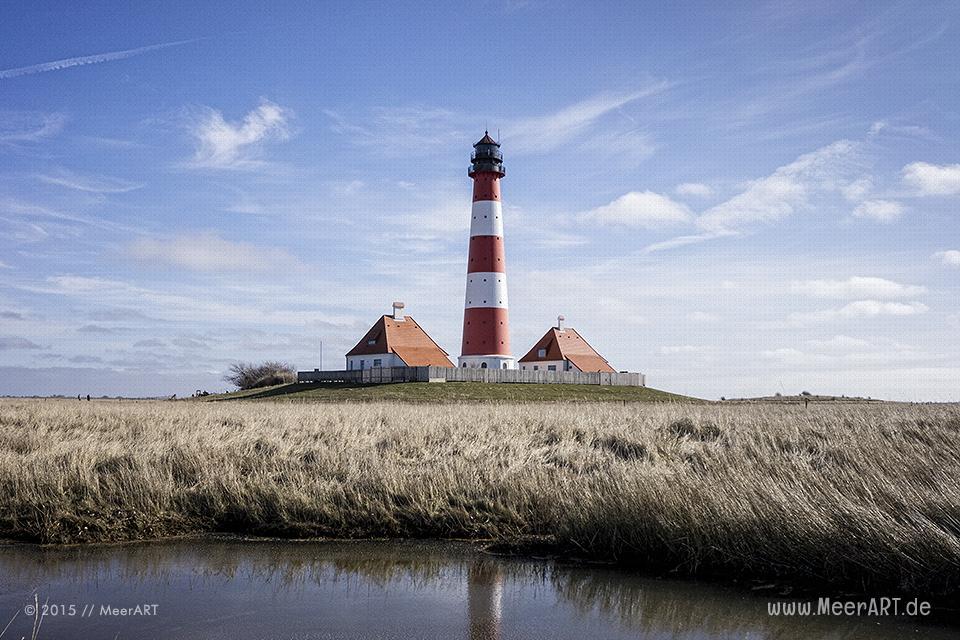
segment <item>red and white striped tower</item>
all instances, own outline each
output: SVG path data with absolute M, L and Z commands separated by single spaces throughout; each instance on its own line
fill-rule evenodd
M 500 190 L 500 180 L 505 174 L 500 146 L 486 131 L 484 137 L 475 144 L 468 175 L 474 180 L 473 199 L 465 303 L 462 348 L 458 363 L 462 367 L 508 369 L 516 369 L 516 362 L 510 350 L 507 290 L 503 230 L 503 219 Z

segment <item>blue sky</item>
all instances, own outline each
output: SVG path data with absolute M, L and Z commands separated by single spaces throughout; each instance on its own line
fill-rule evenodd
M 321 338 L 330 369 L 395 298 L 455 357 L 459 349 L 471 186 L 466 170 L 472 145 L 487 129 L 500 133 L 508 173 L 503 185 L 513 347 L 520 357 L 562 313 L 616 368 L 644 371 L 651 386 L 713 398 L 808 391 L 913 400 L 960 400 L 960 70 L 960 9 L 956 3 L 777 2 L 720 9 L 715 3 L 638 4 L 531 2 L 382 4 L 5 3 L 0 29 L 0 394 L 167 394 L 227 388 L 220 378 L 233 360 L 279 359 L 313 369 Z

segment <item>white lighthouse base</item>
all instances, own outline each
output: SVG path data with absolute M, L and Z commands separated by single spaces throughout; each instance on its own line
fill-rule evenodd
M 476 368 L 503 369 L 512 370 L 517 369 L 516 359 L 512 356 L 496 355 L 473 355 L 469 356 L 460 356 L 458 360 L 458 366 L 464 368 Z

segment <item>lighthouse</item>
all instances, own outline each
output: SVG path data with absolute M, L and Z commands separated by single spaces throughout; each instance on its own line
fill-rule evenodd
M 508 308 L 500 179 L 505 176 L 500 145 L 485 132 L 484 137 L 475 144 L 468 173 L 474 182 L 468 260 L 462 345 L 459 367 L 472 368 L 516 369 L 516 361 L 511 354 L 509 333 Z

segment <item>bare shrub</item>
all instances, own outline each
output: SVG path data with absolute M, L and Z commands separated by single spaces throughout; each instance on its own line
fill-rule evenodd
M 241 390 L 245 390 L 290 383 L 296 381 L 296 369 L 292 365 L 276 361 L 269 361 L 261 364 L 257 364 L 240 362 L 230 365 L 229 372 L 224 376 L 224 380 L 232 384 Z

